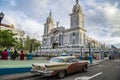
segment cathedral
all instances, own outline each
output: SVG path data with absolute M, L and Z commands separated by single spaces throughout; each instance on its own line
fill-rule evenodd
M 52 17 L 52 13 L 50 10 L 49 16 L 48 16 L 44 25 L 44 33 L 42 37 L 42 48 L 49 49 L 53 49 L 66 48 L 64 47 L 71 48 L 82 48 L 83 46 L 84 50 L 86 47 L 87 53 L 88 51 L 89 53 L 88 48 L 104 48 L 102 47 L 106 48 L 107 47 L 108 49 L 108 46 L 104 45 L 106 44 L 101 43 L 98 41 L 94 39 L 93 39 L 86 35 L 87 30 L 86 30 L 84 26 L 85 16 L 83 12 L 82 8 L 79 3 L 79 0 L 76 0 L 76 2 L 74 6 L 73 7 L 72 11 L 69 16 L 70 16 L 70 28 L 66 29 L 65 28 L 65 27 L 57 25 L 60 23 L 58 21 L 56 25 L 55 26 L 53 15 Z
M 56 26 L 57 26 L 56 28 L 54 22 L 51 11 L 50 11 L 49 15 L 46 20 L 46 23 L 44 25 L 44 35 L 41 37 L 43 37 L 42 40 L 42 47 L 56 48 L 66 46 L 81 46 L 85 45 L 85 41 L 86 31 L 84 27 L 84 19 L 85 15 L 84 15 L 81 7 L 78 0 L 76 0 L 76 4 L 73 6 L 72 13 L 70 15 L 70 27 L 69 29 L 65 29 L 64 27 L 58 25 L 59 22 L 58 21 Z
M 68 53 L 80 55 L 87 55 L 87 56 L 91 54 L 101 58 L 101 59 L 105 57 L 105 56 L 108 57 L 108 56 L 111 52 L 111 49 L 109 47 L 102 43 L 86 35 L 87 30 L 86 30 L 84 26 L 85 16 L 83 12 L 82 8 L 79 3 L 79 0 L 76 0 L 76 2 L 74 6 L 73 7 L 72 11 L 69 16 L 70 16 L 70 27 L 67 29 L 65 29 L 65 27 L 57 25 L 60 23 L 58 21 L 55 26 L 53 15 L 52 17 L 52 13 L 50 10 L 49 16 L 48 16 L 44 25 L 44 34 L 42 36 L 42 51 L 40 51 L 44 54 L 47 54 L 48 56 L 48 53 L 53 54 L 58 54 L 62 53 L 62 51 L 66 50 Z

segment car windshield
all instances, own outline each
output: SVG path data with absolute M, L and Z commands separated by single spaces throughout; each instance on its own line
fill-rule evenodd
M 50 61 L 50 63 L 56 62 L 59 63 L 63 63 L 65 61 L 63 59 L 57 58 L 52 58 Z
M 69 63 L 77 62 L 79 61 L 75 58 L 68 58 L 67 61 Z

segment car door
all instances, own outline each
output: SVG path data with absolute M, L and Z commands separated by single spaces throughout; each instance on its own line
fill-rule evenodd
M 69 58 L 67 61 L 69 65 L 67 69 L 67 73 L 73 73 L 78 71 L 79 70 L 78 67 L 79 67 L 78 62 L 73 61 L 73 58 Z
M 75 72 L 81 71 L 83 68 L 83 63 L 79 62 L 77 62 L 76 67 L 77 71 Z

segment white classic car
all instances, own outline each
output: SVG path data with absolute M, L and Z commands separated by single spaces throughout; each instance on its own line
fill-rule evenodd
M 62 78 L 66 75 L 72 73 L 82 71 L 87 71 L 88 66 L 88 62 L 83 61 L 85 62 L 80 61 L 74 56 L 63 56 L 59 57 L 55 57 L 51 59 L 49 63 L 33 63 L 32 66 L 31 73 L 36 74 L 38 74 L 42 76 L 53 76 L 57 75 L 59 77 L 57 78 Z

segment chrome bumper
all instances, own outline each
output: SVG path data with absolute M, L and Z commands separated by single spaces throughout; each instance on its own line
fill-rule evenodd
M 33 74 L 37 74 L 41 76 L 51 76 L 53 72 L 54 71 L 46 71 L 48 72 L 36 70 L 31 69 L 31 73 Z

